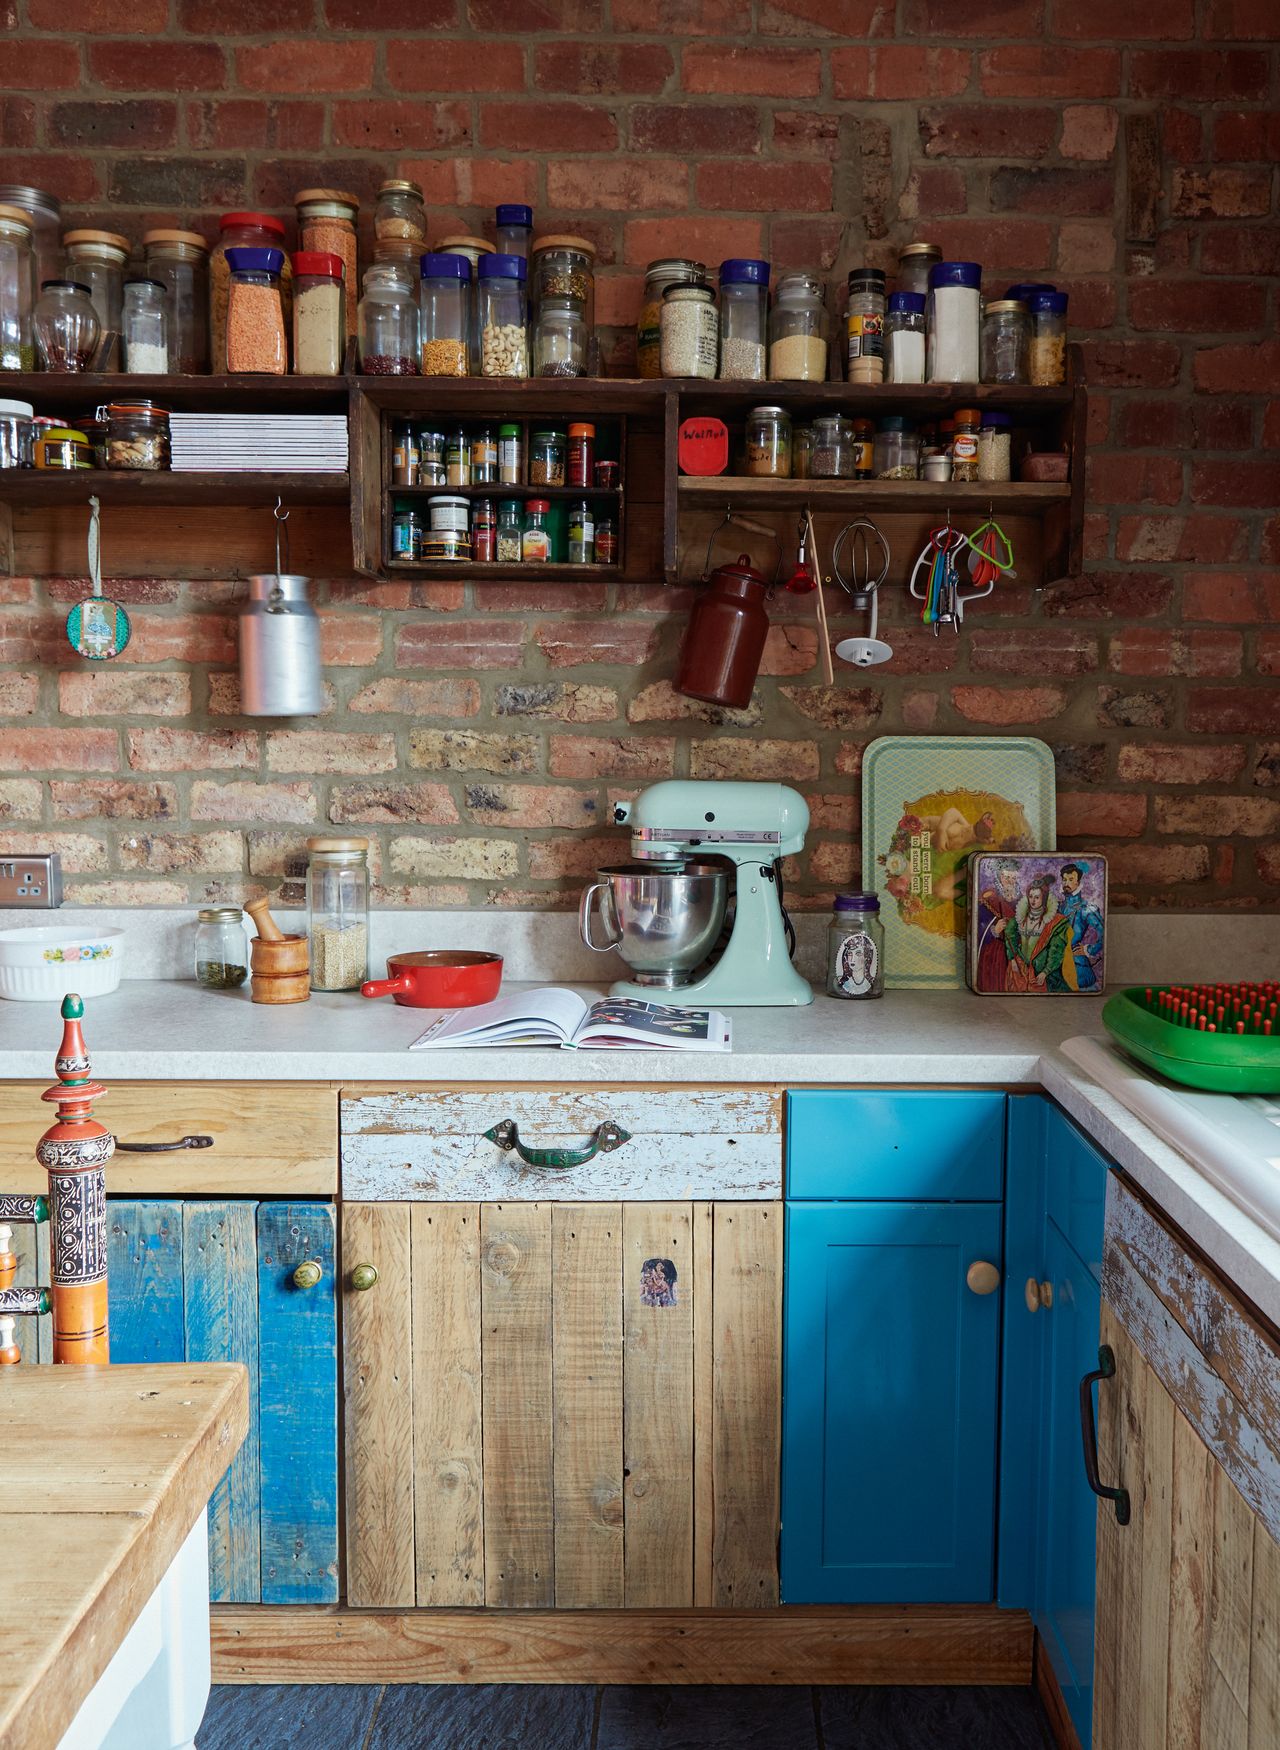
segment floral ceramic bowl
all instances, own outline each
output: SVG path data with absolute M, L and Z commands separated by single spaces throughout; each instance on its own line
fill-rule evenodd
M 125 930 L 118 928 L 39 926 L 0 930 L 0 999 L 54 1001 L 71 992 L 90 998 L 115 991 L 122 976 Z

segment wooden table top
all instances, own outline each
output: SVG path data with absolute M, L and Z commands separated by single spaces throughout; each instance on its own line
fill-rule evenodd
M 246 1435 L 249 1407 L 247 1370 L 240 1364 L 156 1364 L 105 1367 L 23 1365 L 0 1369 L 0 1750 L 41 1750 L 58 1742 L 166 1571 Z

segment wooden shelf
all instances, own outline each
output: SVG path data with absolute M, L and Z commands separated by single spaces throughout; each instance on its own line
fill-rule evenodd
M 702 412 L 733 420 L 758 405 L 782 405 L 790 412 L 799 409 L 810 415 L 863 413 L 872 418 L 898 414 L 922 420 L 944 416 L 958 407 L 973 406 L 1027 416 L 1030 420 L 1049 420 L 1071 406 L 1075 388 L 1070 384 L 1050 387 L 984 384 L 854 384 L 842 381 L 820 383 L 772 380 L 759 382 L 677 379 L 667 381 L 664 386 L 677 392 L 681 418 Z
M 620 489 L 589 486 L 549 486 L 526 483 L 515 484 L 505 483 L 500 485 L 444 486 L 389 486 L 385 489 L 393 498 L 408 497 L 426 499 L 442 496 L 456 496 L 470 499 L 541 498 L 552 500 L 612 500 L 616 505 L 621 499 Z
M 4 373 L 0 380 L 4 397 L 31 402 L 37 415 L 90 417 L 97 406 L 112 401 L 148 399 L 170 411 L 263 413 L 346 412 L 350 387 L 345 377 L 226 375 L 137 375 L 121 373 L 35 373 Z
M 462 560 L 425 563 L 389 560 L 385 567 L 386 575 L 437 580 L 456 579 L 460 581 L 489 579 L 522 580 L 532 582 L 549 579 L 557 581 L 585 581 L 621 577 L 620 565 L 514 562 L 503 563 Z
M 83 508 L 94 495 L 104 504 L 169 506 L 273 504 L 278 496 L 289 504 L 342 504 L 349 499 L 350 482 L 348 473 L 205 473 L 136 470 L 23 470 L 0 470 L 0 501 L 34 507 L 61 506 Z
M 808 503 L 814 510 L 856 513 L 860 510 L 898 511 L 983 510 L 988 506 L 1003 512 L 1024 511 L 1029 513 L 1071 501 L 1071 484 L 921 482 L 917 481 L 867 481 L 816 479 L 759 479 L 737 476 L 681 477 L 678 482 L 678 497 L 682 508 L 716 510 L 725 505 L 778 510 L 798 510 Z

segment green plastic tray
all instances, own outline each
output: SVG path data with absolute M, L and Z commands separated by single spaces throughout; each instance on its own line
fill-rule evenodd
M 1101 1016 L 1111 1035 L 1124 1050 L 1169 1079 L 1198 1089 L 1235 1094 L 1280 1092 L 1280 1037 L 1204 1033 L 1166 1021 L 1144 1007 L 1147 987 L 1130 987 L 1108 998 Z

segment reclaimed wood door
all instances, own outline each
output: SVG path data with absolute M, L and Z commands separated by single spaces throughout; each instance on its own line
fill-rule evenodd
M 776 1203 L 348 1203 L 342 1212 L 347 1600 L 354 1605 L 596 1608 L 770 1605 L 777 1602 L 781 1251 L 781 1206 Z

